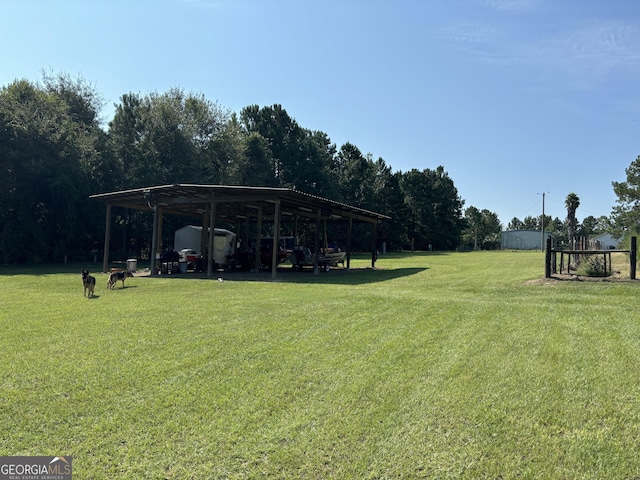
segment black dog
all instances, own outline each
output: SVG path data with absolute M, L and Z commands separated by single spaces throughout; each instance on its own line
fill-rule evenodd
M 94 295 L 94 291 L 96 283 L 96 279 L 92 276 L 91 276 L 87 270 L 82 270 L 82 276 L 84 291 L 83 296 L 89 297 Z

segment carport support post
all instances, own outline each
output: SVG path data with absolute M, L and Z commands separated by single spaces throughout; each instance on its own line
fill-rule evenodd
M 637 236 L 631 237 L 630 260 L 630 279 L 636 280 L 636 273 L 637 251 Z
M 214 247 L 215 225 L 215 218 L 216 212 L 215 203 L 212 199 L 210 206 L 210 213 L 208 233 L 208 240 L 207 273 L 208 278 L 212 278 L 213 274 L 214 254 Z
M 164 214 L 162 207 L 158 207 L 160 208 L 157 208 L 158 212 L 158 217 L 157 238 L 157 242 L 158 250 L 162 250 L 162 240 L 163 218 L 163 212 Z
M 375 269 L 375 263 L 377 258 L 376 243 L 377 225 L 376 223 L 372 223 L 372 262 L 371 267 Z
M 111 213 L 111 204 L 107 204 L 106 215 L 105 238 L 104 244 L 103 263 L 103 273 L 107 272 L 109 260 L 110 238 Z
M 353 222 L 353 218 L 349 217 L 348 225 L 347 242 L 346 253 L 347 259 L 347 271 L 350 271 L 351 250 L 352 228 Z
M 157 205 L 153 205 L 153 221 L 152 238 L 152 242 L 150 254 L 150 266 L 151 276 L 157 276 L 156 265 L 156 254 L 158 246 L 158 233 L 159 213 Z
M 321 210 L 318 208 L 317 212 L 315 228 L 314 243 L 314 275 L 318 275 L 319 270 L 318 266 L 319 248 L 320 225 L 321 215 Z
M 202 229 L 200 237 L 200 254 L 204 257 L 208 244 L 208 223 L 210 210 L 207 204 L 205 211 L 202 215 Z
M 327 230 L 327 221 L 325 218 L 322 223 L 323 223 L 323 231 L 322 246 L 325 250 L 325 254 L 328 247 Z
M 247 208 L 246 213 L 245 232 L 243 242 L 243 246 L 248 252 L 248 250 L 250 243 L 250 212 Z
M 274 229 L 272 251 L 272 279 L 277 279 L 277 265 L 279 249 L 280 225 L 280 216 L 281 200 L 279 199 L 275 201 L 274 225 Z
M 261 266 L 261 260 L 260 256 L 261 244 L 262 217 L 262 207 L 258 207 L 257 228 L 256 237 L 255 260 L 255 271 L 259 273 Z

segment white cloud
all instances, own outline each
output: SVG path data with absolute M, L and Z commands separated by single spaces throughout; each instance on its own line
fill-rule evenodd
M 569 33 L 562 38 L 560 45 L 566 47 L 566 51 L 572 60 L 591 64 L 595 63 L 606 69 L 618 67 L 637 67 L 640 63 L 640 31 L 634 26 L 618 22 L 605 22 L 597 24 L 586 26 Z
M 543 31 L 532 24 L 517 28 L 512 25 L 487 23 L 459 23 L 439 30 L 439 36 L 462 49 L 469 58 L 506 68 L 514 68 L 530 70 L 534 77 L 544 82 L 555 82 L 557 87 L 565 86 L 570 88 L 591 89 L 616 75 L 640 80 L 640 27 L 623 20 L 587 20 L 545 26 Z M 497 3 L 525 2 L 525 0 L 484 0 Z
M 536 7 L 540 2 L 540 0 L 483 0 L 483 4 L 490 7 L 498 10 L 507 11 L 517 11 L 530 10 Z
M 440 29 L 438 33 L 440 37 L 446 40 L 458 43 L 468 44 L 485 43 L 492 41 L 496 35 L 496 31 L 489 27 L 472 23 L 460 23 Z
M 225 6 L 225 2 L 220 0 L 180 0 L 178 1 L 196 6 L 207 8 L 216 8 Z
M 526 45 L 523 52 L 523 60 L 538 68 L 553 69 L 573 83 L 587 87 L 599 84 L 610 74 L 640 74 L 640 30 L 631 24 L 613 21 L 602 21 L 594 23 L 584 24 L 571 30 L 559 34 L 545 41 Z

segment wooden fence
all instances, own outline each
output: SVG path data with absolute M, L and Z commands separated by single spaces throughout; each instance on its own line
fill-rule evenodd
M 628 250 L 615 249 L 607 250 L 582 250 L 584 249 L 561 250 L 552 247 L 551 239 L 547 239 L 545 261 L 545 278 L 551 278 L 552 273 L 558 273 L 557 269 L 558 253 L 560 258 L 560 275 L 564 270 L 566 257 L 566 270 L 568 275 L 570 272 L 571 256 L 582 255 L 603 255 L 603 260 L 605 273 L 612 273 L 611 253 L 629 253 L 630 262 L 629 279 L 636 279 L 637 240 L 635 236 L 631 238 L 631 248 Z

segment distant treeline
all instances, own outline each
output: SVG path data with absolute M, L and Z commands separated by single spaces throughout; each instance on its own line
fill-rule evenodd
M 288 187 L 385 214 L 392 218 L 377 227 L 378 245 L 385 241 L 388 250 L 413 247 L 417 249 L 451 249 L 457 247 L 467 223 L 463 215 L 463 201 L 444 167 L 395 173 L 384 159 L 365 154 L 356 146 L 348 142 L 337 148 L 326 133 L 303 128 L 280 105 L 244 107 L 239 113 L 229 111 L 200 95 L 173 88 L 166 93 L 124 94 L 116 105 L 114 117 L 106 126 L 99 116 L 105 105 L 100 94 L 83 79 L 45 74 L 40 82 L 18 80 L 0 89 L 0 158 L 2 173 L 0 196 L 0 263 L 87 261 L 102 254 L 105 225 L 105 205 L 88 199 L 90 194 L 172 183 L 188 183 Z M 113 208 L 112 243 L 116 256 L 148 256 L 152 216 L 145 212 Z M 168 218 L 163 225 L 166 245 L 172 245 L 172 232 L 190 221 L 180 218 Z M 354 230 L 354 249 L 371 246 L 369 227 Z

